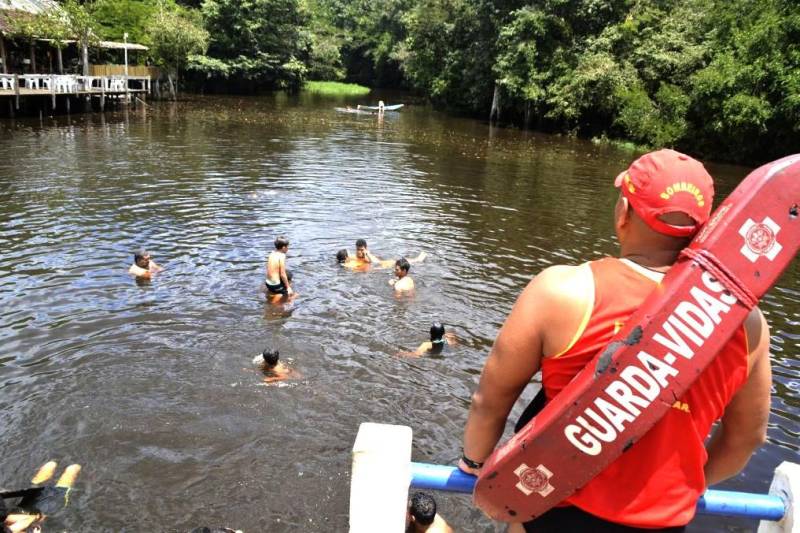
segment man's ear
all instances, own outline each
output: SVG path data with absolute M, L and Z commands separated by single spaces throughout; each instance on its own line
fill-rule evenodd
M 630 204 L 628 199 L 623 195 L 621 193 L 615 207 L 615 227 L 620 228 L 625 227 L 630 221 Z

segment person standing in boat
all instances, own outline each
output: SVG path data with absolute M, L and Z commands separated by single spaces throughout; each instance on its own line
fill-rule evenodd
M 545 402 L 552 401 L 610 340 L 659 283 L 701 226 L 708 220 L 714 195 L 713 180 L 699 161 L 672 150 L 662 150 L 642 156 L 614 180 L 620 191 L 614 211 L 614 226 L 620 246 L 620 258 L 609 257 L 577 266 L 551 266 L 536 276 L 522 292 L 497 336 L 474 393 L 464 434 L 463 455 L 458 468 L 476 474 L 497 444 L 512 406 L 534 374 L 541 369 Z M 765 439 L 770 406 L 771 371 L 769 356 L 769 326 L 756 306 L 731 339 L 686 392 L 649 431 L 603 471 L 559 505 L 526 525 L 513 524 L 509 531 L 682 531 L 694 517 L 697 499 L 707 487 L 738 474 Z M 720 420 L 711 438 L 704 442 L 713 424 Z
M 267 259 L 265 285 L 268 297 L 277 296 L 287 298 L 291 297 L 294 292 L 291 285 L 291 279 L 286 268 L 286 256 L 289 246 L 289 242 L 286 238 L 281 236 L 274 241 L 275 250 L 271 252 Z

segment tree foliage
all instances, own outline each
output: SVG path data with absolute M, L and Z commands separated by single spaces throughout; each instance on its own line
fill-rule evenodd
M 191 55 L 202 54 L 206 51 L 209 39 L 209 34 L 202 26 L 191 19 L 191 15 L 180 10 L 166 10 L 160 9 L 151 18 L 147 28 L 147 35 L 151 53 L 159 65 L 165 68 L 176 77 Z
M 202 5 L 202 11 L 210 38 L 208 57 L 214 61 L 202 60 L 193 62 L 193 68 L 211 77 L 225 76 L 250 87 L 271 86 L 298 88 L 303 81 L 307 68 L 303 61 L 308 55 L 309 41 L 303 29 L 306 17 L 297 0 L 205 0 Z M 205 69 L 210 64 L 216 65 L 212 70 Z
M 427 96 L 438 106 L 487 117 L 495 87 L 500 91 L 504 120 L 551 130 L 623 138 L 651 146 L 671 146 L 705 156 L 755 163 L 800 149 L 800 3 L 790 0 L 549 0 L 207 0 L 177 0 L 191 12 L 202 11 L 203 25 L 209 33 L 208 52 L 191 56 L 190 69 L 202 79 L 225 80 L 225 90 L 299 86 L 304 79 L 354 81 L 366 85 L 410 88 Z M 111 38 L 130 25 L 129 34 L 151 38 L 141 20 L 152 20 L 153 2 L 174 0 L 96 0 L 91 9 L 104 33 Z

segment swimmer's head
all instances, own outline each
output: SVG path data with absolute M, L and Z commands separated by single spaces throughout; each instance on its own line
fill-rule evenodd
M 346 249 L 342 249 L 337 252 L 336 257 L 338 263 L 344 263 L 348 258 L 348 252 Z
M 151 257 L 149 252 L 144 249 L 139 249 L 133 252 L 134 258 L 134 263 L 143 268 L 147 268 Z
M 262 358 L 263 356 L 265 366 L 269 368 L 276 366 L 279 360 L 279 350 L 264 350 L 262 353 Z
M 363 239 L 358 239 L 355 244 L 356 248 L 356 254 L 358 258 L 364 258 L 366 255 L 367 246 L 367 242 Z
M 430 331 L 430 336 L 431 342 L 435 343 L 439 342 L 443 342 L 443 337 L 445 333 L 444 325 L 438 322 L 434 322 L 431 326 Z
M 281 250 L 289 247 L 289 240 L 282 236 L 278 236 L 274 242 L 274 245 L 276 250 Z
M 433 522 L 436 515 L 436 503 L 433 497 L 429 494 L 422 492 L 417 492 L 412 495 L 409 505 L 409 512 L 414 522 L 422 526 L 430 525 Z
M 396 261 L 395 266 L 395 273 L 399 278 L 405 277 L 408 273 L 410 269 L 410 264 L 406 258 L 401 258 Z

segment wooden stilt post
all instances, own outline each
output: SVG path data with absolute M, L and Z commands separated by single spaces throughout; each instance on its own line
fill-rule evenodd
M 31 69 L 31 73 L 34 74 L 36 73 L 36 68 L 35 47 L 35 41 L 32 41 L 30 45 L 30 51 Z
M 63 60 L 62 51 L 61 47 L 57 47 L 57 64 L 58 72 L 59 74 L 63 74 Z
M 7 59 L 6 55 L 5 42 L 1 33 L 0 35 L 0 62 L 2 62 L 2 68 L 1 72 L 5 74 L 8 72 L 7 67 Z
M 85 39 L 81 39 L 82 55 L 82 71 L 85 78 L 89 76 L 89 61 L 88 44 Z M 86 111 L 90 110 L 90 97 L 88 92 L 83 101 L 84 110 Z
M 490 122 L 499 122 L 500 118 L 500 89 L 499 85 L 495 84 L 490 114 L 489 118 Z
M 101 111 L 105 111 L 105 79 L 101 77 L 100 82 L 101 90 L 100 105 Z
M 6 55 L 5 42 L 2 34 L 0 34 L 0 62 L 3 65 L 0 65 L 0 71 L 4 74 L 8 73 L 7 66 L 7 59 Z M 9 100 L 8 104 L 9 112 L 9 117 L 14 117 L 13 103 Z
M 54 76 L 50 76 L 50 89 L 52 101 L 52 108 L 54 112 L 56 108 L 56 86 Z
M 18 74 L 14 74 L 14 79 L 15 101 L 15 105 L 17 110 L 19 110 L 20 104 L 20 99 L 19 78 Z

